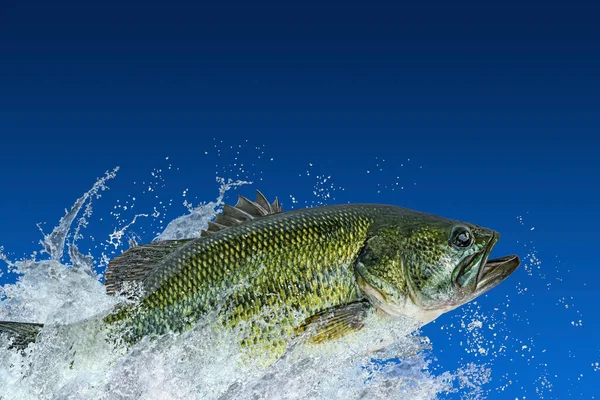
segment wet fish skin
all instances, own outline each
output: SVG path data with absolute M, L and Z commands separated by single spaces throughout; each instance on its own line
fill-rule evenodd
M 149 334 L 161 334 L 171 330 L 181 331 L 192 326 L 194 321 L 219 306 L 224 293 L 231 292 L 227 304 L 228 319 L 234 324 L 264 313 L 265 308 L 290 310 L 289 321 L 285 316 L 267 331 L 256 325 L 247 342 L 257 344 L 264 340 L 272 340 L 282 335 L 289 337 L 296 330 L 298 314 L 307 318 L 323 309 L 357 300 L 358 295 L 352 264 L 365 241 L 373 218 L 362 207 L 331 206 L 270 215 L 254 221 L 222 230 L 210 236 L 191 241 L 167 256 L 158 268 L 147 277 L 144 283 L 147 294 L 141 305 L 143 312 L 126 323 L 133 328 L 129 339 L 134 341 Z M 129 317 L 126 312 L 108 317 L 108 323 Z
M 334 205 L 281 212 L 277 200 L 271 206 L 260 193 L 255 203 L 244 198 L 235 207 L 225 207 L 225 215 L 215 218 L 206 237 L 154 243 L 132 248 L 110 262 L 106 276 L 107 293 L 115 293 L 124 282 L 140 281 L 145 293 L 135 307 L 120 307 L 103 319 L 112 332 L 131 345 L 144 337 L 188 330 L 207 315 L 216 313 L 226 329 L 243 327 L 240 340 L 242 345 L 269 353 L 272 359 L 281 356 L 291 341 L 301 337 L 317 342 L 332 340 L 364 327 L 367 315 L 376 310 L 385 317 L 409 316 L 424 324 L 490 290 L 509 276 L 520 265 L 517 255 L 488 261 L 488 257 L 499 236 L 497 232 L 475 225 L 389 205 L 363 204 Z M 0 323 L 0 332 L 18 336 L 18 346 L 25 347 L 34 335 L 30 324 Z M 36 333 L 43 326 L 35 325 Z
M 211 236 L 192 240 L 165 257 L 143 282 L 147 293 L 140 308 L 143 312 L 133 315 L 123 312 L 107 317 L 108 322 L 124 321 L 131 328 L 127 340 L 134 342 L 147 335 L 186 330 L 205 314 L 221 306 L 231 326 L 268 315 L 269 324 L 251 323 L 243 343 L 268 347 L 286 342 L 302 329 L 302 322 L 326 309 L 344 306 L 367 298 L 372 306 L 392 316 L 409 315 L 425 323 L 469 300 L 477 285 L 476 279 L 487 258 L 483 251 L 492 247 L 498 236 L 495 232 L 478 226 L 388 205 L 355 204 L 318 207 L 270 215 L 216 232 Z M 469 231 L 474 243 L 466 248 L 457 248 L 451 241 L 456 226 Z M 472 257 L 472 265 L 468 265 L 471 275 L 464 285 L 456 284 L 457 266 Z M 230 293 L 223 308 L 223 293 Z

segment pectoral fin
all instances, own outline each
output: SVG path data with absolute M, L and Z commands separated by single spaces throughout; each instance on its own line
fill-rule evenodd
M 364 325 L 364 321 L 371 307 L 370 303 L 366 299 L 353 302 L 325 309 L 306 319 L 304 323 L 298 328 L 298 333 L 307 335 L 313 343 L 321 343 L 330 340 L 334 340 L 361 329 Z

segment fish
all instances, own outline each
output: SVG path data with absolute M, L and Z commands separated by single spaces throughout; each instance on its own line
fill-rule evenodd
M 104 325 L 114 327 L 126 344 L 133 345 L 145 337 L 158 337 L 169 332 L 180 333 L 189 330 L 209 313 L 218 313 L 223 330 L 244 326 L 239 343 L 244 347 L 269 352 L 275 359 L 283 355 L 290 344 L 299 338 L 314 345 L 335 340 L 364 329 L 370 315 L 375 313 L 389 319 L 409 317 L 424 325 L 489 291 L 507 278 L 518 268 L 520 261 L 516 254 L 490 259 L 490 255 L 499 238 L 499 232 L 473 224 L 441 217 L 392 205 L 370 204 L 342 204 L 283 211 L 279 201 L 270 202 L 258 191 L 254 202 L 240 195 L 235 206 L 226 205 L 198 238 L 159 241 L 130 248 L 108 264 L 104 282 L 108 295 L 117 295 L 132 284 L 140 284 L 144 292 L 134 305 L 121 305 L 101 318 Z M 12 338 L 12 346 L 23 349 L 35 341 L 44 324 L 0 321 L 0 333 Z

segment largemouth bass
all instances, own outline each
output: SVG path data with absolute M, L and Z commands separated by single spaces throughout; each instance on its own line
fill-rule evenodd
M 132 344 L 144 337 L 188 330 L 207 313 L 217 310 L 226 329 L 244 324 L 247 328 L 240 340 L 242 345 L 261 349 L 279 357 L 293 339 L 302 337 L 314 343 L 329 341 L 362 329 L 369 314 L 376 312 L 388 318 L 407 316 L 427 324 L 442 314 L 470 301 L 504 281 L 519 266 L 519 258 L 515 255 L 490 260 L 489 256 L 500 235 L 496 232 L 479 226 L 389 205 L 363 204 L 334 205 L 283 212 L 277 200 L 271 205 L 259 191 L 256 200 L 252 202 L 241 195 L 235 207 L 226 206 L 200 238 L 157 242 L 132 248 L 109 262 L 105 279 L 108 294 L 118 293 L 126 282 L 139 282 L 143 288 L 143 296 L 134 307 L 120 307 L 102 319 L 106 325 L 119 327 L 125 342 Z M 0 322 L 0 332 L 11 335 L 14 347 L 25 347 L 35 339 L 43 324 Z

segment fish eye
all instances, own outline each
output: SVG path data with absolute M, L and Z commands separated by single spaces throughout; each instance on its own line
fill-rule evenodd
M 450 241 L 452 245 L 456 248 L 460 249 L 464 249 L 470 247 L 473 243 L 474 239 L 472 233 L 467 227 L 463 226 L 455 226 L 452 231 Z

